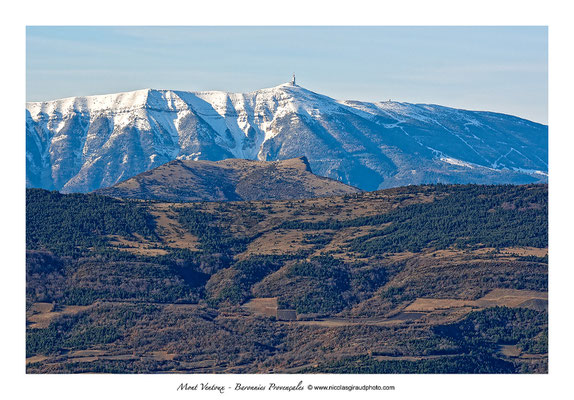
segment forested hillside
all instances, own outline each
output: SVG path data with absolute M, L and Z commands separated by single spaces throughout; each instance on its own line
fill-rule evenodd
M 426 185 L 303 200 L 234 202 L 172 203 L 120 200 L 92 194 L 65 195 L 38 189 L 27 189 L 26 239 L 27 243 L 27 368 L 29 372 L 199 372 L 482 373 L 546 372 L 547 364 L 547 280 L 548 206 L 546 185 Z M 294 310 L 297 319 L 284 322 L 276 310 Z

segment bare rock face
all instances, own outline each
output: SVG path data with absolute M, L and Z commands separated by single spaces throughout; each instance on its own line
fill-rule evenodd
M 371 190 L 419 183 L 526 183 L 547 181 L 548 143 L 548 127 L 516 117 L 488 112 L 467 111 L 432 105 L 385 102 L 372 103 L 334 100 L 296 85 L 286 84 L 245 94 L 218 92 L 189 92 L 149 89 L 132 92 L 98 96 L 78 97 L 38 103 L 28 103 L 26 124 L 27 186 L 71 192 L 87 192 L 111 186 L 173 160 L 197 160 L 218 161 L 233 158 L 266 161 L 285 160 L 305 156 L 313 172 L 365 190 Z
M 221 201 L 297 199 L 341 195 L 360 192 L 360 190 L 341 182 L 313 174 L 306 159 L 300 158 L 270 162 L 239 159 L 229 159 L 215 162 L 209 161 L 175 160 L 110 187 L 98 190 L 97 193 L 121 198 L 170 201 Z

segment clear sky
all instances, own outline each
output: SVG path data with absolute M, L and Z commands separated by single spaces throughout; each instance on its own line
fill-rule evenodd
M 547 124 L 548 84 L 548 31 L 546 27 L 27 27 L 26 101 L 39 101 L 74 96 L 112 93 L 147 88 L 197 91 L 202 90 L 218 90 L 234 92 L 246 92 L 277 85 L 290 80 L 292 72 L 296 73 L 298 84 L 314 91 L 339 99 L 378 101 L 389 99 L 414 103 L 431 103 L 460 108 L 508 113 Z

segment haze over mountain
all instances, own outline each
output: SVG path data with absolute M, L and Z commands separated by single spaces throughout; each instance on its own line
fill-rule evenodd
M 26 134 L 27 158 L 27 186 L 71 192 L 86 192 L 107 187 L 173 160 L 205 160 L 216 161 L 231 158 L 272 161 L 306 156 L 313 172 L 367 190 L 422 183 L 526 183 L 547 181 L 548 143 L 548 127 L 517 117 L 489 112 L 468 111 L 438 106 L 387 101 L 373 103 L 336 100 L 292 84 L 282 85 L 249 93 L 193 92 L 148 89 L 125 93 L 71 98 L 27 104 Z
M 224 201 L 284 199 L 295 199 L 341 195 L 360 192 L 360 190 L 341 182 L 315 175 L 311 171 L 306 158 L 300 158 L 270 162 L 239 159 L 228 159 L 216 162 L 208 161 L 175 160 L 110 187 L 98 190 L 99 194 L 122 198 L 171 201 Z

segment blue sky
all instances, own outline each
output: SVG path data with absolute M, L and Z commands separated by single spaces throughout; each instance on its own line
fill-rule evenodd
M 296 73 L 299 84 L 311 90 L 339 99 L 377 101 L 390 99 L 415 103 L 431 103 L 468 109 L 496 111 L 515 115 L 547 124 L 548 70 L 548 35 L 546 27 L 27 27 L 26 101 L 39 101 L 72 96 L 112 93 L 146 88 L 188 90 L 216 90 L 243 92 L 274 86 L 289 80 L 292 73 Z

